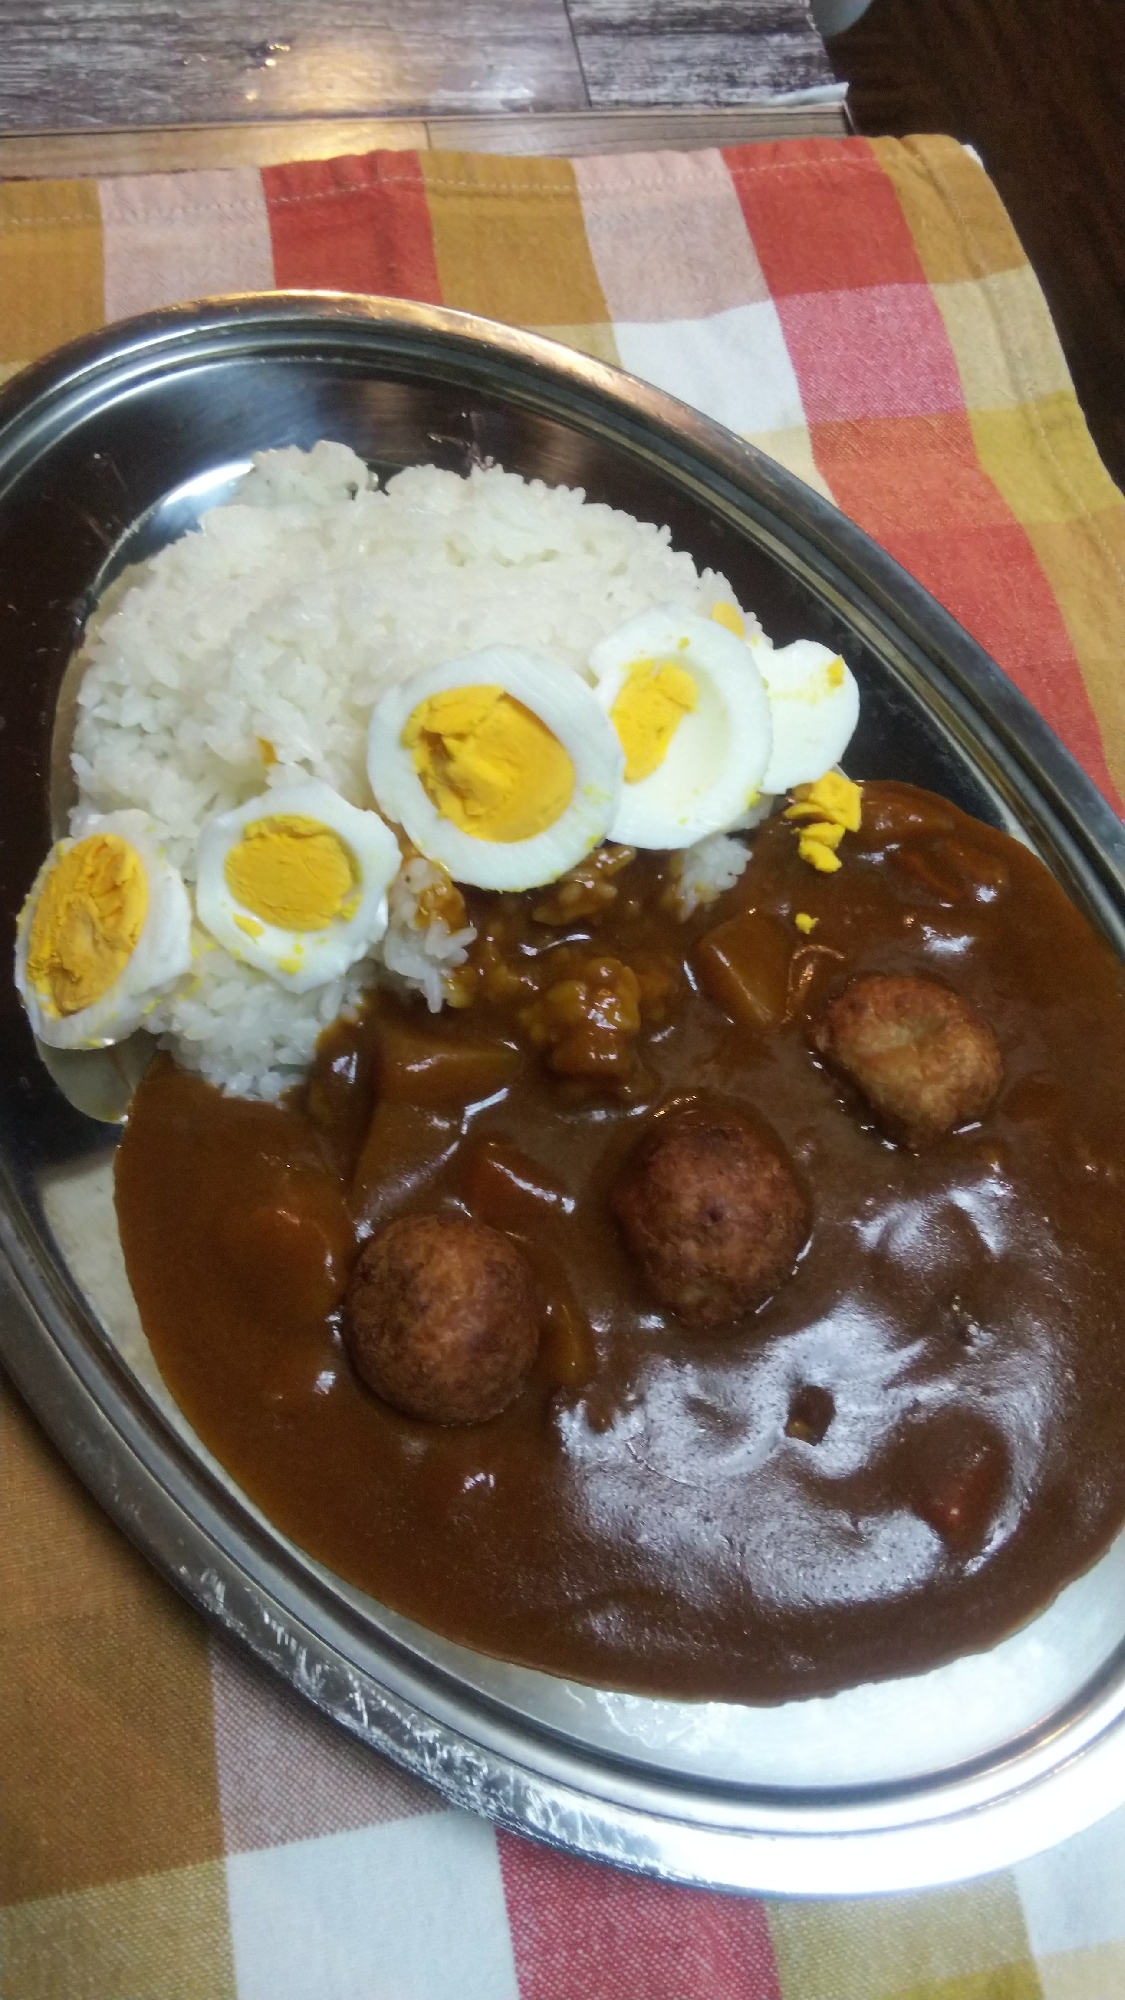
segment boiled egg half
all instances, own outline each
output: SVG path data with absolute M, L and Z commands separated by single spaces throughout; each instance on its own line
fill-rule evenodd
M 341 976 L 383 936 L 388 922 L 388 888 L 402 860 L 394 834 L 376 813 L 358 809 L 321 781 L 305 779 L 281 785 L 205 822 L 198 841 L 196 903 L 199 922 L 235 958 L 262 971 L 293 992 L 305 992 Z
M 643 848 L 680 849 L 737 823 L 757 801 L 772 750 L 771 710 L 755 652 L 722 623 L 668 605 L 638 615 L 597 644 L 589 657 L 595 696 L 623 748 L 624 776 L 620 807 L 609 831 L 612 840 Z
M 496 890 L 520 890 L 554 881 L 604 839 L 618 810 L 624 757 L 616 735 L 591 689 L 569 668 L 512 647 L 497 645 L 420 672 L 385 693 L 371 716 L 367 772 L 376 801 L 429 860 L 442 863 L 455 881 Z
M 836 766 L 853 734 L 859 717 L 859 687 L 842 657 L 815 641 L 801 640 L 782 648 L 754 647 L 753 651 L 768 693 L 773 729 L 773 750 L 761 785 L 765 793 L 781 794 L 800 784 L 814 781 Z
M 86 819 L 78 837 L 58 841 L 39 873 L 18 919 L 15 980 L 36 1036 L 50 1047 L 75 1050 L 107 1047 L 131 1035 L 191 964 L 191 906 L 181 875 L 164 855 L 150 820 L 136 809 Z

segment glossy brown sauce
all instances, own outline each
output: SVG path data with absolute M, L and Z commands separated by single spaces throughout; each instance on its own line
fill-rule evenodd
M 503 899 L 496 961 L 540 983 L 552 952 L 639 968 L 648 985 L 629 1061 L 557 1075 L 524 991 L 487 994 L 439 1019 L 382 995 L 362 1024 L 330 1031 L 304 1104 L 276 1108 L 225 1099 L 162 1059 L 141 1084 L 118 1157 L 117 1200 L 128 1271 L 161 1372 L 200 1436 L 283 1531 L 354 1584 L 447 1637 L 560 1675 L 665 1696 L 772 1701 L 924 1668 L 997 1639 L 1036 1611 L 1103 1549 L 1125 1516 L 1125 988 L 1122 967 L 1031 854 L 944 803 L 902 785 L 869 785 L 861 834 L 845 839 L 840 873 L 823 878 L 799 861 L 791 827 L 769 822 L 736 889 L 682 925 L 662 908 L 660 863 L 642 858 L 619 872 L 617 898 L 567 926 L 536 919 L 537 897 Z M 530 1247 L 547 1306 L 539 1368 L 516 1404 L 488 1425 L 446 1431 L 397 1415 L 358 1384 L 343 1348 L 337 1303 L 357 1237 L 396 1212 L 452 1207 L 509 1230 Z M 813 1235 L 794 1275 L 754 1317 L 720 1334 L 691 1334 L 651 1307 L 630 1267 L 604 1202 L 617 1161 L 657 1106 L 702 1095 L 747 1103 L 773 1123 L 813 1196 Z M 915 1156 L 884 1141 L 806 1050 L 805 1022 L 850 973 L 921 971 L 948 982 L 994 1026 L 1006 1079 L 986 1122 Z M 807 939 L 793 925 L 798 910 L 820 919 Z

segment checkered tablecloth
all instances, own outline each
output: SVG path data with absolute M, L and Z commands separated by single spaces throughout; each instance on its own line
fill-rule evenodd
M 1088 437 L 1039 288 L 984 171 L 950 139 L 768 143 L 730 151 L 569 161 L 397 153 L 277 168 L 65 183 L 0 183 L 0 376 L 104 320 L 198 295 L 284 285 L 383 291 L 449 304 L 540 329 L 671 390 L 743 433 L 833 499 L 936 593 L 1028 693 L 1115 805 L 1125 789 L 1125 510 Z M 1042 1858 L 958 1889 L 847 1902 L 767 1903 L 660 1887 L 534 1847 L 456 1811 L 341 1735 L 209 1634 L 93 1509 L 13 1398 L 0 1399 L 0 2000 L 1039 2000 L 1121 2000 L 1125 1993 L 1125 1811 Z

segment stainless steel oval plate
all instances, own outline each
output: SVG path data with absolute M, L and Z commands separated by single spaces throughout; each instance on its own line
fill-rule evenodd
M 1023 1633 L 932 1674 L 775 1709 L 659 1702 L 594 1690 L 495 1662 L 438 1640 L 342 1584 L 276 1533 L 203 1449 L 169 1400 L 152 1363 L 125 1280 L 113 1213 L 111 1128 L 75 1108 L 38 1060 L 9 978 L 3 978 L 0 1056 L 0 1355 L 43 1423 L 103 1506 L 190 1600 L 337 1721 L 465 1805 L 562 1846 L 672 1880 L 770 1892 L 851 1893 L 941 1882 L 1013 1861 L 1076 1829 L 1125 1797 L 1125 1545 L 1120 1543 Z M 67 666 L 93 602 L 124 569 L 192 525 L 261 448 L 341 438 L 384 472 L 427 460 L 462 471 L 489 458 L 670 525 L 675 542 L 726 573 L 777 642 L 814 635 L 845 651 L 863 683 L 863 720 L 848 759 L 856 774 L 918 781 L 1028 841 L 1125 957 L 1125 830 L 1043 723 L 963 631 L 865 535 L 773 463 L 671 399 L 543 340 L 437 309 L 333 295 L 270 296 L 179 309 L 108 330 L 24 374 L 0 396 L 0 666 L 0 896 L 8 931 L 50 837 L 50 793 L 66 787 Z

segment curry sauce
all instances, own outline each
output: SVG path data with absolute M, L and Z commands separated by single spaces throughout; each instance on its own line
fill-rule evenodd
M 479 936 L 461 1007 L 438 1016 L 381 990 L 359 1021 L 330 1029 L 301 1098 L 278 1108 L 226 1098 L 161 1058 L 140 1085 L 117 1159 L 117 1203 L 128 1272 L 162 1376 L 203 1440 L 280 1529 L 355 1585 L 452 1640 L 561 1675 L 658 1696 L 771 1702 L 925 1668 L 996 1640 L 1039 1609 L 1106 1546 L 1125 1515 L 1125 971 L 1031 853 L 937 798 L 898 784 L 871 784 L 836 874 L 818 874 L 800 858 L 796 829 L 777 818 L 757 832 L 747 872 L 718 902 L 681 923 L 670 906 L 668 860 L 608 850 L 579 880 L 525 895 L 469 899 Z M 358 1243 L 392 1216 L 421 1211 L 464 1213 L 506 1231 L 528 1249 L 542 1293 L 543 1331 L 535 1373 L 515 1403 L 491 1423 L 450 1430 L 400 1416 L 360 1385 L 347 1358 L 340 1303 Z M 679 1102 L 749 1106 L 777 1132 L 812 1201 L 812 1234 L 793 1274 L 756 1314 L 719 1332 L 691 1333 L 647 1298 L 612 1219 L 608 1197 L 625 1156 L 657 1112 Z M 1001 1094 L 982 1123 L 913 1154 L 879 1137 L 861 1103 L 809 1054 L 809 1023 L 851 975 L 922 972 L 953 987 L 994 1029 L 1004 1061 Z

